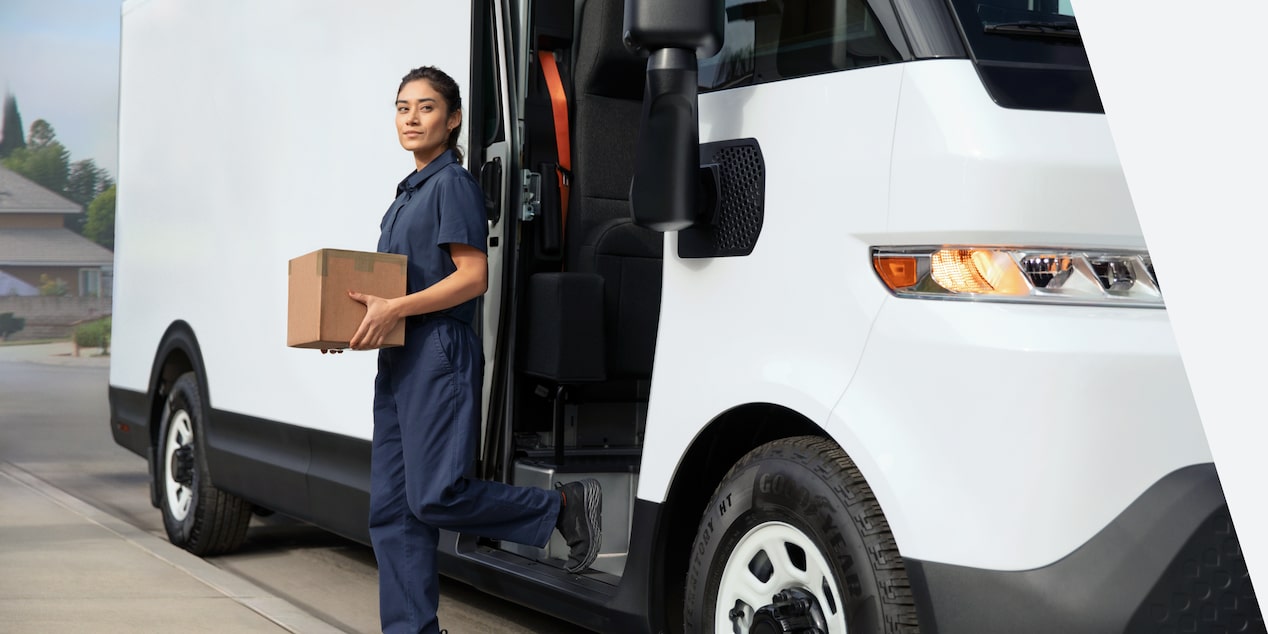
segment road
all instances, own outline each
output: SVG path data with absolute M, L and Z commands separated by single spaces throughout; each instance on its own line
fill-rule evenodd
M 0 346 L 0 461 L 12 463 L 62 491 L 152 535 L 165 538 L 159 511 L 150 505 L 144 459 L 114 444 L 108 428 L 108 358 L 70 358 L 68 345 L 58 346 Z M 276 516 L 254 519 L 243 548 L 238 553 L 207 559 L 220 568 L 244 578 L 339 629 L 351 632 L 377 632 L 377 570 L 371 549 L 304 524 Z M 441 623 L 450 633 L 579 634 L 587 631 L 486 594 L 464 584 L 442 578 Z

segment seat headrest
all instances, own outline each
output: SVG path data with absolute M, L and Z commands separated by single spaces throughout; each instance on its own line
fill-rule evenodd
M 576 62 L 574 78 L 578 91 L 587 94 L 640 101 L 643 96 L 647 59 L 628 51 L 623 42 L 623 20 L 624 4 L 622 0 L 586 0 L 582 6 L 576 53 Z

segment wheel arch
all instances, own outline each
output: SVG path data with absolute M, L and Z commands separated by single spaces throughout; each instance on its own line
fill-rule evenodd
M 770 403 L 749 403 L 732 408 L 718 415 L 701 430 L 684 453 L 675 470 L 665 497 L 661 516 L 664 553 L 662 568 L 657 576 L 663 581 L 667 632 L 680 632 L 682 627 L 682 604 L 691 551 L 703 510 L 724 476 L 746 453 L 765 443 L 787 437 L 813 435 L 835 441 L 825 430 L 803 414 L 787 407 Z
M 148 412 L 151 453 L 155 451 L 159 444 L 160 423 L 162 419 L 162 409 L 172 385 L 178 377 L 187 372 L 194 372 L 203 403 L 204 419 L 210 418 L 210 399 L 205 368 L 198 339 L 190 325 L 182 320 L 177 320 L 170 325 L 162 336 L 154 358 L 147 392 L 149 396 Z M 151 492 L 152 504 L 158 506 L 159 494 L 158 460 L 150 460 L 151 470 Z

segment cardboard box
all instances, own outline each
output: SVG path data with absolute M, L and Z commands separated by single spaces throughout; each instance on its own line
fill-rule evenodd
M 335 349 L 346 348 L 366 314 L 366 307 L 347 296 L 349 290 L 387 298 L 401 297 L 406 293 L 407 258 L 403 255 L 331 249 L 321 249 L 288 261 L 288 322 L 287 345 L 291 347 Z M 404 344 L 404 319 L 386 338 L 382 347 L 400 346 Z

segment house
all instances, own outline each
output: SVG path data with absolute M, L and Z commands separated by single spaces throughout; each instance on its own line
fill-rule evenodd
M 80 206 L 0 165 L 0 295 L 38 295 L 40 286 L 51 279 L 65 285 L 66 295 L 81 297 L 107 297 L 111 294 L 112 252 L 64 227 L 65 216 L 84 212 Z

